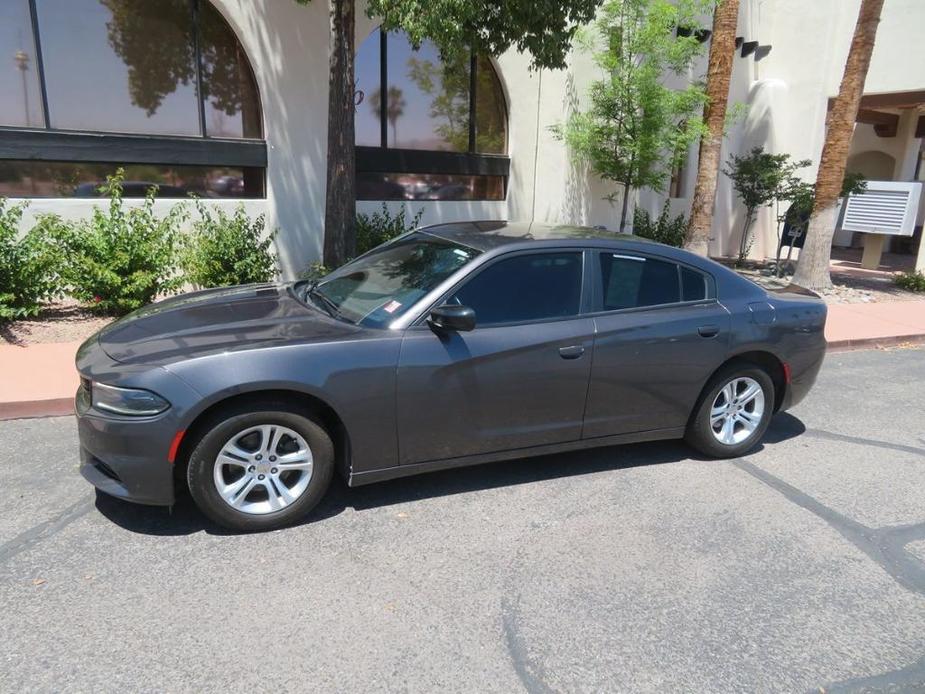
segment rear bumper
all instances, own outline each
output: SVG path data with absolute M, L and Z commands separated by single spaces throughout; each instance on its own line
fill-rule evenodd
M 791 379 L 785 390 L 779 411 L 784 411 L 800 403 L 811 390 L 821 369 L 825 355 L 825 345 L 823 340 L 823 348 L 814 354 L 803 353 L 791 362 Z
M 176 427 L 169 412 L 156 418 L 133 421 L 118 420 L 104 417 L 86 411 L 82 412 L 78 406 L 77 418 L 80 447 L 80 474 L 100 491 L 118 498 L 137 503 L 151 505 L 172 505 L 174 501 L 173 467 L 168 461 L 169 445 Z

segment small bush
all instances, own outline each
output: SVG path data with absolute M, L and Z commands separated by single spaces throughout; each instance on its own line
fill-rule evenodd
M 381 211 L 370 215 L 364 214 L 357 215 L 356 234 L 357 232 L 356 251 L 358 256 L 400 235 L 414 230 L 418 226 L 423 213 L 423 209 L 419 210 L 409 222 L 406 217 L 406 208 L 402 207 L 395 216 L 391 214 L 386 204 L 383 202 Z
M 270 250 L 274 234 L 265 236 L 265 216 L 261 215 L 251 221 L 243 205 L 239 205 L 231 216 L 221 209 L 211 210 L 201 202 L 197 202 L 197 208 L 200 216 L 191 233 L 182 240 L 181 263 L 187 280 L 198 287 L 213 287 L 268 282 L 277 276 L 276 257 Z
M 914 292 L 925 292 L 925 273 L 918 271 L 902 272 L 897 274 L 894 279 L 895 284 L 902 289 Z
M 637 207 L 634 211 L 633 226 L 633 234 L 648 239 L 671 246 L 679 247 L 683 245 L 687 228 L 687 222 L 684 216 L 680 215 L 672 219 L 669 210 L 670 202 L 666 201 L 659 216 L 654 221 L 646 210 Z
M 41 310 L 43 301 L 60 294 L 60 287 L 55 268 L 56 264 L 54 246 L 47 236 L 48 223 L 41 220 L 20 238 L 19 227 L 26 204 L 8 207 L 6 200 L 0 198 L 0 322 L 33 316 Z
M 125 210 L 122 197 L 123 170 L 119 169 L 101 189 L 109 199 L 108 209 L 94 208 L 91 218 L 71 225 L 59 225 L 55 234 L 64 252 L 61 273 L 69 292 L 97 312 L 118 315 L 127 313 L 153 301 L 160 294 L 175 293 L 183 282 L 177 271 L 179 229 L 188 214 L 184 204 L 175 205 L 163 219 L 156 217 L 153 209 L 156 192 L 152 187 L 140 208 Z

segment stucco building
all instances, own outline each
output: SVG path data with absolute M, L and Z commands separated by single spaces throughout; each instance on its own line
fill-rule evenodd
M 150 181 L 160 184 L 163 209 L 193 191 L 228 207 L 243 200 L 252 213 L 266 213 L 270 226 L 280 228 L 278 242 L 284 273 L 290 277 L 320 255 L 324 214 L 329 30 L 327 3 L 316 0 L 304 6 L 285 0 L 0 0 L 0 196 L 31 199 L 28 221 L 42 211 L 83 217 L 95 203 L 94 186 L 118 165 L 126 166 L 127 194 L 138 195 Z M 575 51 L 565 71 L 530 71 L 528 57 L 511 52 L 494 59 L 476 57 L 444 70 L 432 45 L 414 52 L 400 34 L 383 35 L 359 5 L 357 28 L 357 162 L 360 211 L 386 204 L 424 210 L 422 223 L 477 218 L 560 221 L 616 227 L 619 211 L 602 197 L 613 191 L 578 166 L 549 130 L 582 101 L 596 72 L 588 56 Z M 732 127 L 724 144 L 723 159 L 754 146 L 819 161 L 828 99 L 836 95 L 860 0 L 743 0 L 730 102 L 746 104 L 748 113 Z M 919 0 L 887 0 L 848 167 L 875 179 L 906 180 L 924 177 L 922 158 L 925 47 L 918 36 L 925 23 L 925 4 Z M 720 178 L 711 253 L 733 254 L 744 215 L 725 176 Z M 672 209 L 687 212 L 696 169 L 695 149 L 671 186 Z M 777 228 L 771 209 L 760 215 L 753 255 L 774 255 Z M 669 192 L 642 190 L 633 192 L 633 202 L 657 213 Z M 896 243 L 894 250 L 914 251 L 911 244 Z M 705 73 L 705 58 L 690 77 Z

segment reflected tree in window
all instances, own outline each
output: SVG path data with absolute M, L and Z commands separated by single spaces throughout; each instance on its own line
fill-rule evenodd
M 392 141 L 397 143 L 397 121 L 404 113 L 407 103 L 403 95 L 403 90 L 399 87 L 393 85 L 388 88 L 388 101 L 386 111 L 386 117 L 392 129 Z M 370 97 L 370 107 L 376 117 L 380 119 L 382 101 L 381 88 L 377 88 Z
M 191 17 L 189 4 L 184 0 L 164 0 L 158 3 L 142 2 L 135 0 L 100 0 L 111 13 L 111 19 L 106 23 L 109 43 L 118 56 L 123 60 L 128 70 L 130 96 L 133 103 L 151 116 L 157 111 L 166 96 L 176 90 L 179 84 L 188 85 L 195 79 L 195 61 L 191 31 Z
M 434 132 L 454 151 L 466 151 L 468 147 L 469 107 L 469 69 L 467 56 L 460 54 L 443 63 L 438 63 L 431 60 L 414 57 L 409 58 L 407 76 L 423 92 L 431 98 L 429 114 L 438 123 L 434 128 Z
M 112 13 L 107 25 L 109 43 L 128 68 L 129 88 L 132 102 L 151 116 L 157 111 L 166 96 L 176 90 L 179 85 L 196 84 L 196 67 L 191 6 L 189 0 L 162 0 L 156 3 L 136 0 L 99 0 Z M 202 64 L 202 97 L 205 101 L 208 135 L 232 137 L 261 137 L 259 101 L 253 75 L 243 49 L 219 13 L 208 2 L 199 2 L 199 45 Z

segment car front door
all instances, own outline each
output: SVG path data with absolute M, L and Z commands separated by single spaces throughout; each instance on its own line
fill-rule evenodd
M 585 254 L 580 249 L 508 254 L 477 270 L 448 296 L 444 303 L 468 306 L 474 310 L 477 324 L 472 332 L 439 331 L 425 324 L 410 327 L 404 335 L 397 376 L 397 402 L 400 458 L 403 465 L 579 440 L 590 372 L 594 325 L 592 319 L 581 316 L 583 306 L 591 299 L 583 293 Z
M 644 254 L 600 252 L 592 261 L 596 332 L 593 364 L 583 434 L 584 438 L 684 427 L 703 386 L 710 375 L 726 358 L 731 320 L 728 311 L 716 301 L 714 283 L 708 274 L 664 258 Z

